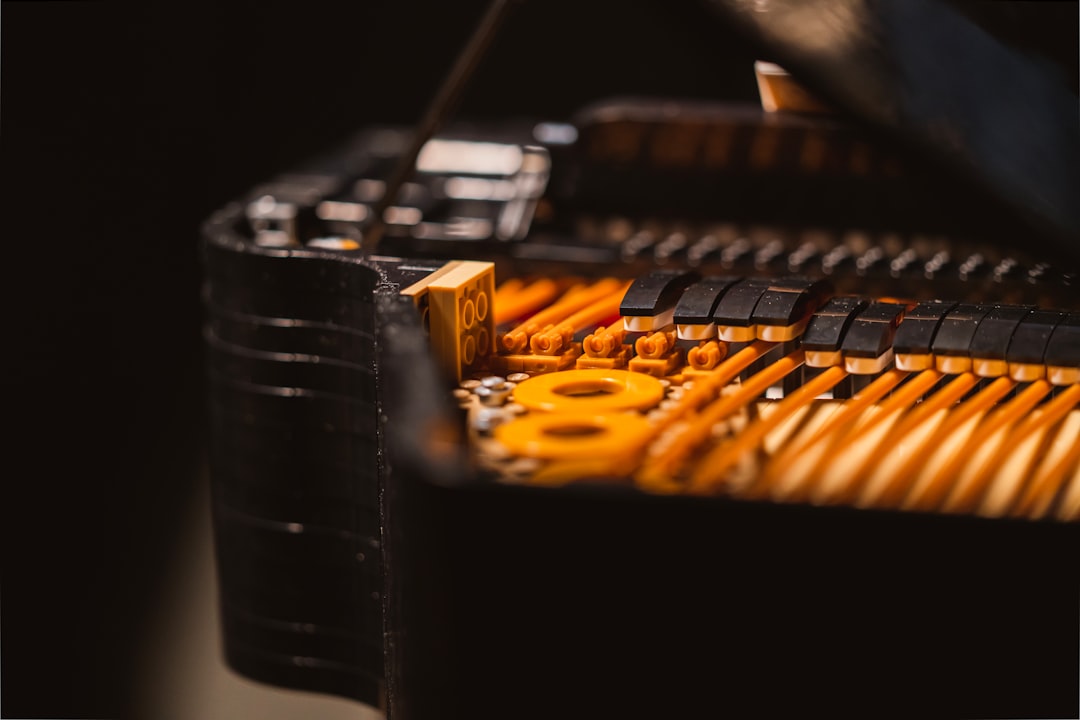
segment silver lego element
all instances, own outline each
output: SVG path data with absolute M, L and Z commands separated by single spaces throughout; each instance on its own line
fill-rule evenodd
M 244 210 L 253 231 L 257 235 L 268 231 L 284 233 L 293 242 L 298 242 L 297 225 L 298 206 L 291 202 L 280 202 L 272 195 L 266 194 L 249 203 Z
M 533 129 L 533 137 L 539 143 L 547 145 L 569 145 L 575 143 L 578 137 L 578 130 L 574 125 L 567 123 L 544 122 L 536 125 Z

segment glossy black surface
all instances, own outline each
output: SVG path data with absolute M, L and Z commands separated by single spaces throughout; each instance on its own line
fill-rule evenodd
M 1038 364 L 1043 363 L 1046 350 L 1050 339 L 1056 327 L 1065 320 L 1066 314 L 1061 312 L 1046 310 L 1036 310 L 1028 314 L 1015 330 L 1010 340 L 1006 354 L 1006 360 L 1011 363 L 1021 363 Z
M 828 280 L 811 281 L 803 278 L 783 277 L 774 281 L 769 290 L 760 299 L 754 309 L 752 319 L 755 323 L 777 326 L 789 326 L 803 319 L 815 310 L 832 294 L 833 286 Z
M 1047 345 L 1044 360 L 1048 365 L 1066 367 L 1074 367 L 1080 365 L 1080 313 L 1070 313 L 1055 329 Z
M 1002 306 L 995 308 L 979 323 L 969 346 L 969 353 L 974 358 L 980 358 L 1004 360 L 1013 334 L 1020 323 L 1031 311 L 1032 307 Z
M 934 338 L 942 321 L 957 304 L 956 302 L 936 300 L 928 302 L 920 303 L 907 313 L 894 338 L 894 351 L 903 354 L 931 354 Z
M 811 318 L 801 339 L 803 348 L 807 350 L 827 352 L 834 352 L 840 350 L 847 332 L 854 320 L 868 305 L 868 300 L 852 297 L 837 297 L 829 300 Z
M 703 279 L 687 288 L 680 297 L 675 307 L 674 318 L 675 322 L 681 324 L 699 324 L 704 325 L 712 322 L 712 315 L 717 304 L 728 289 L 742 279 L 738 277 L 710 277 Z
M 972 339 L 977 331 L 980 322 L 993 310 L 993 306 L 960 303 L 947 313 L 938 326 L 932 342 L 932 349 L 935 354 L 959 356 L 964 357 L 968 356 Z
M 840 350 L 847 356 L 869 358 L 877 358 L 890 349 L 905 306 L 894 303 L 872 302 L 856 316 L 845 335 Z
M 728 290 L 717 305 L 713 312 L 713 321 L 720 325 L 740 327 L 745 327 L 752 324 L 754 309 L 762 297 L 767 293 L 771 281 L 767 279 L 751 277 L 745 279 Z
M 673 309 L 685 289 L 700 279 L 699 275 L 693 272 L 656 270 L 635 280 L 624 295 L 619 309 L 620 315 L 636 317 L 640 316 L 651 317 Z
M 1052 66 L 1017 51 L 941 0 L 706 0 L 723 21 L 736 23 L 787 69 L 820 96 L 937 163 L 961 180 L 982 187 L 989 197 L 1023 217 L 1040 241 L 1069 255 L 1075 264 L 1080 257 L 1080 133 L 1076 95 L 1068 88 L 1065 77 Z

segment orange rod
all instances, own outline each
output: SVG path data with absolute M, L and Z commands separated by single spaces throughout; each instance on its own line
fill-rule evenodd
M 1033 480 L 1026 488 L 1020 500 L 1009 514 L 1015 517 L 1025 517 L 1036 519 L 1043 517 L 1050 509 L 1053 500 L 1057 495 L 1069 472 L 1080 462 L 1080 442 L 1073 442 L 1071 447 L 1058 461 L 1046 468 L 1039 468 Z
M 536 331 L 529 340 L 530 347 L 534 353 L 549 355 L 557 353 L 570 346 L 574 333 L 595 325 L 601 321 L 618 315 L 622 297 L 632 282 L 628 280 L 617 292 L 601 298 L 574 313 L 557 324 L 553 324 Z
M 609 278 L 590 284 L 575 284 L 554 303 L 530 317 L 526 322 L 542 327 L 559 321 L 571 314 L 611 292 L 617 287 L 618 281 Z
M 524 282 L 516 278 L 508 281 L 497 289 L 494 300 L 494 321 L 496 325 L 504 324 L 530 314 L 552 301 L 558 295 L 559 285 L 551 279 L 545 278 L 539 279 L 524 287 Z
M 566 318 L 559 324 L 571 326 L 575 332 L 585 329 L 601 321 L 619 314 L 622 299 L 633 281 L 626 281 L 622 286 L 617 288 L 613 294 L 598 300 Z
M 858 423 L 846 428 L 839 426 L 827 441 L 827 449 L 817 461 L 808 476 L 810 483 L 817 482 L 824 470 L 832 461 L 842 446 L 851 442 L 860 434 L 865 434 L 896 412 L 908 408 L 937 383 L 944 375 L 936 370 L 924 370 L 912 378 L 878 406 L 879 412 L 864 419 Z M 860 482 L 863 478 L 857 474 L 852 476 L 851 484 L 841 490 L 841 496 L 848 497 L 855 489 L 853 483 Z
M 1040 413 L 1026 418 L 1009 438 L 1009 443 L 998 448 L 991 460 L 979 471 L 984 473 L 991 473 L 1002 465 L 1012 447 L 1018 446 L 1034 433 L 1041 429 L 1059 422 L 1080 402 L 1080 385 L 1073 385 L 1045 404 Z M 1023 490 L 1028 490 L 1043 478 L 1037 471 Z M 1021 492 L 1017 504 L 1021 503 L 1027 493 Z M 1074 449 L 1080 447 L 1080 443 L 1074 443 Z
M 714 399 L 725 385 L 729 384 L 740 373 L 775 347 L 774 343 L 759 340 L 739 351 L 725 360 L 708 375 L 695 377 L 693 387 L 686 391 L 678 405 L 669 412 L 665 426 L 670 425 L 691 410 L 695 409 Z
M 907 415 L 901 428 L 905 432 L 940 410 L 952 407 L 966 395 L 977 383 L 979 379 L 974 373 L 967 372 L 956 376 L 932 396 L 919 404 Z
M 550 324 L 557 323 L 573 313 L 615 291 L 622 285 L 622 281 L 609 278 L 595 283 L 589 286 L 576 285 L 566 292 L 560 300 L 537 313 L 505 334 L 501 335 L 498 342 L 500 350 L 511 352 L 520 352 L 526 348 L 530 337 Z
M 708 438 L 714 425 L 733 412 L 746 405 L 774 384 L 803 364 L 805 352 L 800 349 L 773 363 L 751 377 L 733 394 L 720 398 L 706 407 L 691 421 L 689 426 L 672 439 L 658 455 L 648 458 L 641 472 L 646 476 L 654 478 L 661 473 L 668 478 L 673 477 L 689 452 Z
M 909 407 L 934 386 L 943 377 L 943 373 L 935 370 L 924 370 L 905 384 L 888 398 L 880 404 L 881 415 L 887 414 L 895 410 Z
M 950 408 L 963 398 L 977 383 L 979 378 L 972 373 L 968 372 L 957 375 L 947 384 L 928 399 L 920 403 L 904 416 L 890 432 L 891 438 L 904 437 L 920 424 L 940 410 Z M 933 433 L 923 441 L 923 445 L 914 450 L 902 464 L 900 471 L 891 475 L 880 495 L 873 503 L 877 506 L 893 506 L 902 501 L 914 481 L 917 466 L 924 462 L 933 452 L 924 445 L 936 443 L 941 436 L 937 433 Z M 866 478 L 873 472 L 875 464 L 879 462 L 881 455 L 872 455 L 866 459 L 855 474 L 856 478 Z
M 728 358 L 707 375 L 697 377 L 692 388 L 686 390 L 678 404 L 669 410 L 662 421 L 657 423 L 654 430 L 653 439 L 680 420 L 683 416 L 715 398 L 740 372 L 772 350 L 776 345 L 763 341 L 757 341 Z M 635 476 L 635 482 L 644 489 L 656 492 L 675 492 L 683 490 L 665 469 L 658 464 L 654 467 L 647 458 Z
M 762 481 L 766 487 L 773 487 L 793 458 L 837 429 L 852 422 L 870 406 L 877 402 L 899 384 L 910 373 L 893 368 L 878 377 L 849 400 L 843 402 L 841 408 L 835 411 L 822 425 L 811 432 L 805 433 L 805 437 L 798 438 L 770 460 L 762 475 Z
M 971 481 L 955 488 L 946 505 L 962 511 L 973 511 L 984 494 L 989 484 L 1009 453 L 1024 442 L 1032 433 L 1062 419 L 1080 400 L 1080 387 L 1073 386 L 1049 401 L 1039 414 L 1027 417 L 1009 434 L 1008 441 L 997 448 L 991 456 L 990 460 L 978 468 Z M 1053 387 L 1048 383 L 1038 380 L 998 412 L 998 418 L 992 418 L 997 427 L 987 428 L 984 438 L 988 438 L 1001 427 L 1017 422 L 1033 408 Z M 1026 403 L 1018 405 L 1025 394 L 1031 392 L 1031 397 Z M 1038 387 L 1041 382 L 1044 386 Z
M 973 398 L 953 410 L 934 435 L 935 442 L 939 442 L 959 428 L 972 417 L 981 412 L 985 412 L 1015 387 L 1016 382 L 1006 377 L 1000 377 L 982 390 Z M 937 507 L 948 488 L 947 484 L 939 487 L 932 482 L 919 489 L 917 485 L 901 503 L 904 508 L 929 510 Z M 916 454 L 901 468 L 900 475 L 912 474 L 912 484 L 917 480 L 918 470 L 928 457 Z
M 892 368 L 873 381 L 851 399 L 843 403 L 842 409 L 836 413 L 822 426 L 821 431 L 825 432 L 839 425 L 845 424 L 863 412 L 867 408 L 878 401 L 897 386 L 910 373 Z
M 829 368 L 780 401 L 775 409 L 766 417 L 759 417 L 730 443 L 721 445 L 713 449 L 696 465 L 697 469 L 691 481 L 690 492 L 705 492 L 713 489 L 723 481 L 725 473 L 747 453 L 757 447 L 766 436 L 782 422 L 810 403 L 819 395 L 829 390 L 846 377 L 848 373 L 841 366 Z M 753 490 L 753 496 L 762 496 L 768 488 L 760 482 Z
M 991 435 L 1000 425 L 999 421 L 984 417 L 960 452 L 946 460 L 929 481 L 921 485 L 916 485 L 902 503 L 905 508 L 929 511 L 936 510 L 954 488 L 954 484 L 964 463 L 969 462 L 979 442 Z M 1000 377 L 967 402 L 960 405 L 952 412 L 935 435 L 935 440 L 939 442 L 978 414 L 986 412 L 1016 386 L 1016 382 L 1006 377 Z M 1011 406 L 1024 396 L 1026 405 L 1031 398 L 1033 385 L 1011 401 Z M 998 414 L 998 418 L 1007 417 Z

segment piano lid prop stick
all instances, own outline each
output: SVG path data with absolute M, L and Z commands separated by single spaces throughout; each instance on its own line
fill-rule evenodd
M 437 133 L 454 110 L 467 84 L 483 57 L 506 17 L 511 6 L 521 0 L 492 0 L 481 20 L 430 104 L 413 134 L 408 147 L 399 159 L 386 183 L 382 196 L 375 205 L 370 224 L 364 230 L 362 246 L 366 255 L 376 254 L 378 243 L 385 228 L 384 212 L 393 205 L 402 186 L 413 171 L 416 161 L 423 146 Z

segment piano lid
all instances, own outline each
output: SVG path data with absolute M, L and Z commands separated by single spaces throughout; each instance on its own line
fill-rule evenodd
M 1032 237 L 1019 240 L 1041 242 L 1048 250 L 1080 263 L 1080 103 L 1056 68 L 1012 49 L 941 0 L 704 0 L 723 21 L 733 23 L 762 48 L 763 54 L 779 63 L 817 95 L 940 166 L 945 171 L 978 188 L 1032 230 Z

